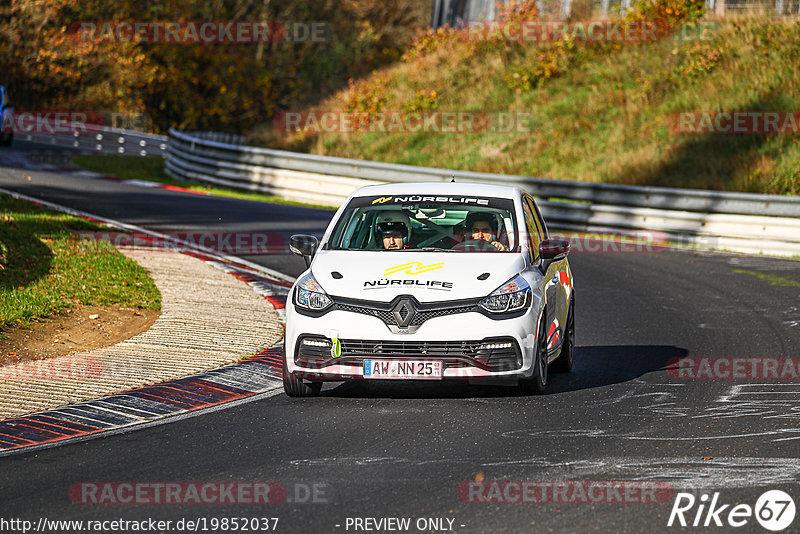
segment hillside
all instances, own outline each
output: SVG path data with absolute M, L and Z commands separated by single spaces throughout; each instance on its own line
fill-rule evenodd
M 100 115 L 106 124 L 165 132 L 170 126 L 242 133 L 289 105 L 311 105 L 347 84 L 347 80 L 398 60 L 417 30 L 428 25 L 431 0 L 233 0 L 219 3 L 200 0 L 143 3 L 137 0 L 81 0 L 12 0 L 0 4 L 0 84 L 5 86 L 17 110 L 86 111 L 93 117 Z M 128 124 L 111 124 L 116 117 Z
M 324 111 L 383 114 L 388 121 L 396 114 L 435 112 L 529 112 L 528 128 L 494 133 L 471 130 L 465 133 L 368 131 L 365 127 L 349 133 L 328 133 L 312 126 L 301 132 L 285 132 L 285 122 L 262 125 L 250 133 L 250 139 L 262 145 L 327 155 L 439 167 L 586 181 L 789 194 L 800 194 L 800 137 L 797 122 L 800 105 L 800 23 L 796 19 L 742 18 L 713 19 L 703 13 L 703 2 L 680 0 L 661 0 L 641 4 L 620 23 L 645 22 L 658 38 L 641 40 L 582 39 L 580 34 L 543 42 L 509 40 L 504 31 L 487 31 L 478 39 L 473 28 L 422 33 L 406 50 L 401 60 L 352 83 L 313 109 Z M 718 112 L 779 112 L 781 133 L 750 133 L 681 133 L 678 113 L 693 112 L 691 126 L 697 128 Z M 507 27 L 538 19 L 534 2 L 523 2 L 505 14 Z M 585 11 L 572 17 L 592 18 Z

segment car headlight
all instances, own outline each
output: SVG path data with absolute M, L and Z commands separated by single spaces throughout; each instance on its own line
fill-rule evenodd
M 312 274 L 308 273 L 299 280 L 296 288 L 294 301 L 296 306 L 310 310 L 318 311 L 326 308 L 332 304 L 332 301 L 319 284 L 314 278 Z
M 492 313 L 504 313 L 511 312 L 523 309 L 529 305 L 531 301 L 531 289 L 528 283 L 522 276 L 518 274 L 510 280 L 502 285 L 479 303 L 480 307 Z

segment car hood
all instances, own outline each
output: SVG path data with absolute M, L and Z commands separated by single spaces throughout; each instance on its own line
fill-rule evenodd
M 316 254 L 311 267 L 314 277 L 330 296 L 388 302 L 399 295 L 412 295 L 420 302 L 429 302 L 484 297 L 524 269 L 524 257 L 515 253 L 432 252 L 340 251 L 321 250 Z

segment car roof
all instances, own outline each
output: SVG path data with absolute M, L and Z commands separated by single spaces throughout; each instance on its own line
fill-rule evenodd
M 468 195 L 484 197 L 511 198 L 516 198 L 524 192 L 519 188 L 510 186 L 462 182 L 412 182 L 408 183 L 395 183 L 365 186 L 355 191 L 352 196 L 357 197 L 380 195 L 445 195 L 449 196 L 458 195 Z

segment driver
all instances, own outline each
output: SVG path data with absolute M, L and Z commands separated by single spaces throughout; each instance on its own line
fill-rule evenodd
M 505 246 L 497 240 L 497 222 L 495 217 L 491 214 L 487 212 L 474 212 L 469 214 L 466 220 L 466 226 L 473 240 L 483 240 L 489 242 L 499 251 L 506 251 Z
M 410 222 L 408 218 L 405 214 L 398 212 L 387 212 L 378 216 L 376 224 L 376 233 L 382 244 L 384 249 L 393 250 L 408 248 L 407 244 L 410 231 Z

